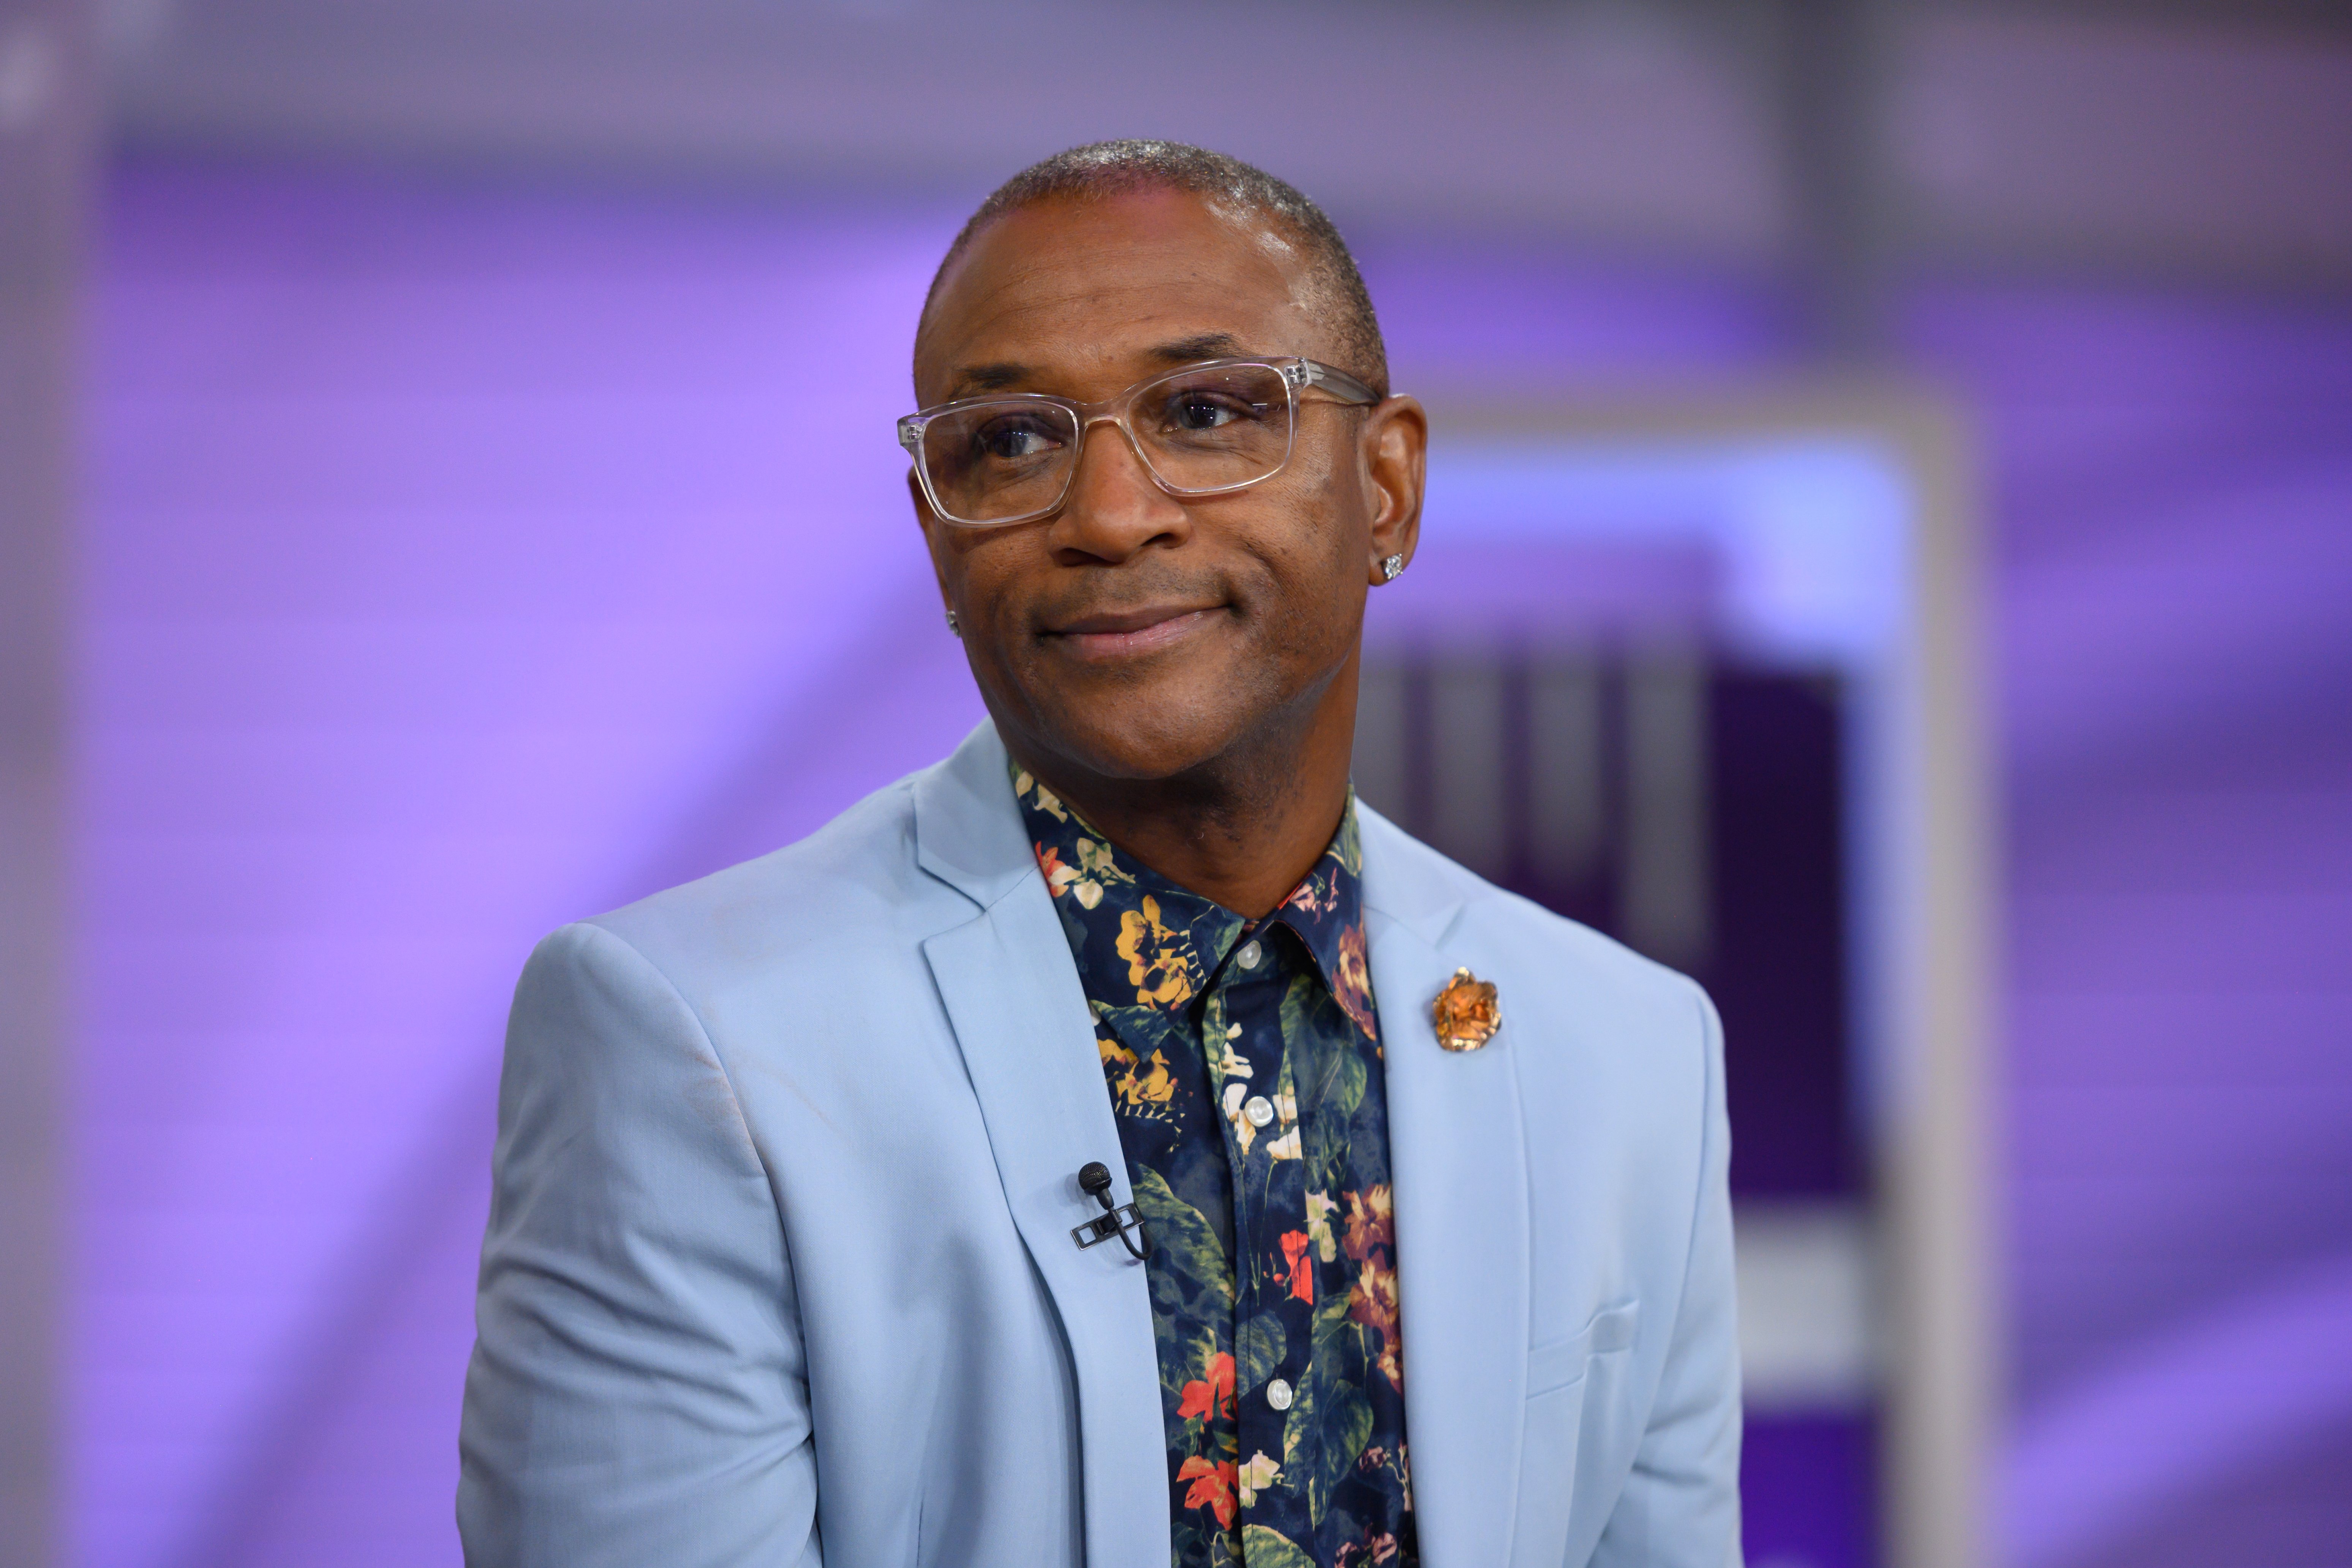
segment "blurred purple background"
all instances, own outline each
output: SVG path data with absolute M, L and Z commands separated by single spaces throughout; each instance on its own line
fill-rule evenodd
M 796 129 L 788 167 L 691 163 L 644 127 L 725 149 L 760 129 L 623 100 L 607 146 L 526 147 L 587 111 L 547 87 L 449 77 L 438 144 L 320 67 L 307 121 L 268 98 L 238 121 L 234 28 L 131 72 L 97 191 L 80 382 L 85 452 L 76 646 L 79 1035 L 71 1059 L 63 1561 L 95 1568 L 454 1563 L 455 1435 L 504 1000 L 531 941 L 551 926 L 783 842 L 951 744 L 980 711 L 936 604 L 888 439 L 919 291 L 964 209 L 1016 163 L 999 139 L 940 158 L 933 179 L 881 179 Z M 1450 206 L 1444 159 L 1329 184 L 1381 310 L 1399 385 L 1666 396 L 1868 369 L 1944 389 L 1977 432 L 2001 817 L 2000 1193 L 2007 1341 L 1998 1558 L 2021 1568 L 2352 1563 L 2352 45 L 2297 13 L 2252 40 L 2164 34 L 2102 67 L 2096 16 L 2023 38 L 2003 16 L 1903 66 L 1911 179 L 1944 201 L 1911 225 L 1908 250 L 1773 178 L 1751 199 L 1739 160 L 1632 193 L 1476 162 Z M 1432 25 L 1399 14 L 1356 57 L 1468 110 L 1481 86 L 1429 63 Z M 2077 71 L 2171 107 L 2169 141 L 2063 112 Z M 1597 124 L 1662 90 L 1638 28 L 1582 81 Z M 1953 110 L 1984 80 L 2046 84 L 2043 117 Z M 1103 130 L 1101 105 L 1040 109 L 1030 153 Z M 1346 157 L 1223 139 L 1308 186 Z M 863 24 L 847 5 L 813 21 L 813 51 Z M 1560 216 L 1585 200 L 1621 231 L 1598 237 Z M 952 102 L 905 133 L 947 146 Z M 1822 237 L 1819 267 L 1759 263 Z M 1743 145 L 1737 94 L 1709 135 Z M 2146 188 L 2086 178 L 2125 158 Z M 1166 126 L 1218 145 L 1221 118 Z

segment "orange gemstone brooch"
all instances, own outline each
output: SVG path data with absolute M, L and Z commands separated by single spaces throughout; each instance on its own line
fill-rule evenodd
M 1439 1043 L 1445 1050 L 1459 1052 L 1477 1049 L 1488 1042 L 1502 1026 L 1496 985 L 1476 979 L 1466 967 L 1457 969 L 1449 983 L 1438 993 L 1432 1009 L 1433 1022 Z

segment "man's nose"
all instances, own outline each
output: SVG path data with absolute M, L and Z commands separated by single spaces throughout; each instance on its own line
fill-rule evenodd
M 1157 485 L 1121 428 L 1106 419 L 1088 428 L 1065 503 L 1052 522 L 1047 542 L 1057 553 L 1069 553 L 1117 563 L 1156 543 L 1178 543 L 1190 535 L 1191 519 L 1183 506 Z

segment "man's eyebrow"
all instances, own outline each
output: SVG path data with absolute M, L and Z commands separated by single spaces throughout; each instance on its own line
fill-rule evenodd
M 1033 383 L 1040 373 L 1034 367 L 1016 362 L 995 362 L 955 368 L 950 383 L 952 398 L 960 398 Z M 1145 351 L 1150 358 L 1170 364 L 1181 364 L 1210 359 L 1241 356 L 1247 353 L 1237 338 L 1227 332 L 1208 332 L 1158 344 Z
M 957 396 L 968 395 L 973 393 L 993 391 L 1018 384 L 1032 378 L 1035 373 L 1031 367 L 1013 362 L 997 362 L 972 366 L 958 367 L 951 381 Z
M 1160 344 L 1148 351 L 1152 357 L 1170 363 L 1181 363 L 1208 359 L 1240 356 L 1245 353 L 1239 341 L 1229 332 L 1209 332 Z

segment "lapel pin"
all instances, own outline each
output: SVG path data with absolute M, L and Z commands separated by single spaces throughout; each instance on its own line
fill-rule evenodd
M 1502 1026 L 1496 990 L 1492 983 L 1476 980 L 1466 967 L 1457 969 L 1453 977 L 1438 994 L 1432 1007 L 1433 1023 L 1440 1045 L 1448 1051 L 1461 1052 L 1477 1049 L 1488 1042 Z

